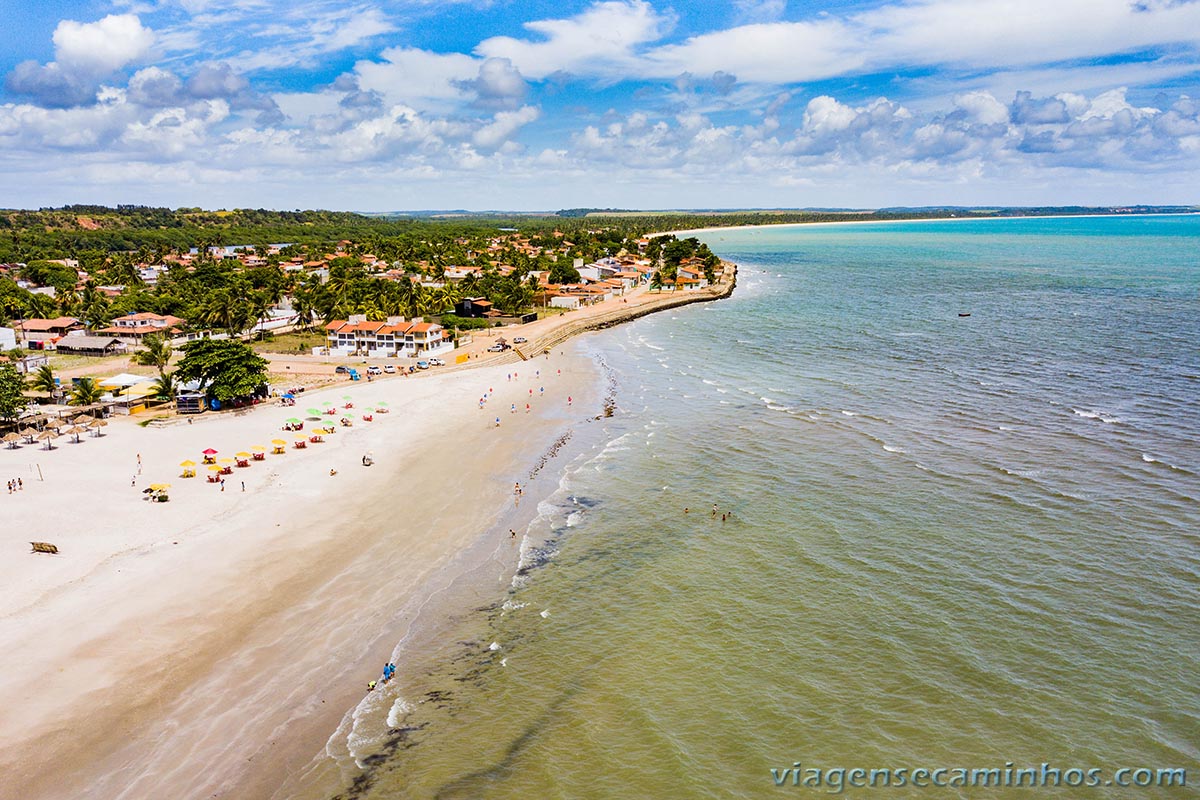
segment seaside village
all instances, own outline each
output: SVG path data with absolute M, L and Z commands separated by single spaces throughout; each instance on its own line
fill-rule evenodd
M 120 285 L 100 284 L 71 258 L 40 263 L 53 265 L 56 280 L 39 284 L 25 264 L 0 264 L 0 283 L 7 279 L 29 294 L 32 309 L 63 309 L 63 291 L 71 293 L 76 315 L 7 313 L 8 324 L 0 328 L 0 374 L 10 364 L 21 378 L 20 396 L 0 409 L 4 447 L 54 449 L 57 436 L 102 436 L 107 417 L 118 415 L 140 416 L 151 424 L 172 424 L 184 417 L 269 401 L 290 405 L 302 391 L 342 381 L 370 380 L 387 375 L 412 375 L 431 368 L 522 360 L 538 354 L 537 320 L 560 317 L 601 304 L 627 304 L 632 293 L 680 296 L 720 282 L 724 266 L 701 245 L 703 254 L 679 258 L 666 269 L 658 247 L 653 258 L 646 256 L 647 239 L 637 239 L 637 249 L 587 262 L 575 257 L 569 270 L 530 269 L 528 265 L 563 259 L 572 246 L 559 232 L 534 242 L 514 230 L 490 239 L 469 265 L 436 266 L 386 261 L 345 240 L 318 259 L 285 244 L 262 247 L 220 246 L 166 254 L 142 261 L 126 260 L 128 279 Z M 274 296 L 215 298 L 197 320 L 136 308 L 116 316 L 95 309 L 130 307 L 125 296 L 146 297 L 160 282 L 215 265 L 258 278 L 264 269 L 279 273 Z M 374 308 L 364 313 L 334 313 L 345 306 L 332 302 L 322 314 L 312 298 L 331 295 L 344 280 L 348 261 L 362 280 L 393 282 L 400 296 L 428 298 L 407 305 L 427 313 L 401 315 Z M 213 392 L 219 381 L 188 361 L 196 343 L 207 341 L 241 347 L 232 364 L 238 371 L 250 363 L 260 380 L 238 392 Z M 518 276 L 519 297 L 490 298 L 475 291 L 485 282 L 512 274 L 514 254 L 525 264 Z

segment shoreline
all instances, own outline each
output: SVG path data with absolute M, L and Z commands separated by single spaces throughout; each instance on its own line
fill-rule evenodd
M 0 739 L 6 789 L 27 797 L 237 796 L 275 789 L 308 764 L 363 696 L 361 690 L 440 592 L 489 557 L 487 544 L 511 499 L 511 483 L 569 427 L 598 410 L 598 368 L 574 347 L 525 363 L 512 350 L 425 376 L 336 385 L 303 395 L 301 407 L 345 394 L 360 408 L 387 397 L 394 413 L 361 422 L 299 452 L 277 428 L 298 410 L 268 406 L 185 424 L 139 428 L 133 420 L 118 420 L 102 437 L 57 445 L 52 453 L 32 447 L 0 453 L 0 466 L 25 477 L 26 488 L 9 502 L 0 587 L 0 640 L 13 666 L 0 675 Z M 713 290 L 656 296 L 555 318 L 530 345 L 555 349 L 573 336 L 668 308 L 729 296 L 735 279 Z M 199 478 L 179 480 L 177 463 L 209 445 L 227 454 L 283 436 L 287 453 L 233 472 L 225 492 Z M 151 481 L 172 482 L 170 504 L 145 503 L 139 489 Z M 30 538 L 58 543 L 59 556 L 31 556 L 25 546 Z M 363 450 L 376 452 L 376 465 L 366 472 L 358 462 Z M 508 412 L 518 400 L 531 402 L 531 414 Z M 479 392 L 493 390 L 487 409 L 477 408 Z M 531 373 L 545 365 L 535 393 Z

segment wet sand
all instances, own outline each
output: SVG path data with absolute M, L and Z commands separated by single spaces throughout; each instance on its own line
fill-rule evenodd
M 23 478 L 24 491 L 1 498 L 5 523 L 0 539 L 0 645 L 7 663 L 0 675 L 0 762 L 2 795 L 29 798 L 255 797 L 268 795 L 313 760 L 425 605 L 456 575 L 490 554 L 487 539 L 512 502 L 512 487 L 567 428 L 600 411 L 596 365 L 568 349 L 565 355 L 412 379 L 394 378 L 304 393 L 294 408 L 260 407 L 242 415 L 216 415 L 156 430 L 117 419 L 102 438 L 58 439 L 52 452 L 33 446 L 0 451 L 0 470 Z M 355 410 L 385 399 L 392 410 L 296 451 L 281 422 L 329 399 L 341 407 L 350 394 Z M 276 438 L 289 440 L 288 451 L 228 475 L 224 492 L 203 477 L 180 480 L 178 463 L 211 446 L 223 457 Z M 148 503 L 140 490 L 152 482 L 171 482 L 170 503 Z M 30 554 L 28 540 L 53 541 L 59 556 Z M 477 401 L 490 387 L 496 393 L 483 411 Z M 377 464 L 366 469 L 360 458 L 373 450 Z

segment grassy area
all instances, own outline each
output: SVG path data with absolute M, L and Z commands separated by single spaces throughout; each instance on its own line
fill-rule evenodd
M 558 307 L 537 308 L 538 320 L 543 319 L 560 316 L 568 311 L 569 309 Z
M 123 354 L 99 357 L 71 354 L 47 353 L 51 367 L 56 373 L 61 370 L 70 370 L 86 367 L 101 373 L 110 370 L 123 367 L 129 359 L 128 355 Z
M 273 336 L 263 341 L 250 341 L 251 347 L 259 353 L 294 354 L 310 354 L 314 347 L 323 346 L 327 343 L 323 334 L 311 332 L 305 333 L 291 332 Z

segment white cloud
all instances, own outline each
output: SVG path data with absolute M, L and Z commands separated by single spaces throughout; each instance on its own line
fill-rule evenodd
M 472 137 L 472 141 L 475 146 L 485 150 L 495 150 L 509 141 L 513 135 L 526 125 L 538 119 L 540 113 L 537 108 L 530 106 L 525 106 L 514 111 L 502 111 L 497 113 L 491 123 L 475 131 Z
M 53 35 L 56 60 L 43 65 L 28 60 L 17 65 L 7 78 L 6 85 L 12 91 L 35 98 L 43 105 L 53 107 L 68 107 L 94 100 L 99 83 L 117 70 L 144 57 L 154 43 L 154 33 L 141 25 L 139 18 L 131 14 L 108 16 L 94 23 L 82 23 L 71 20 L 60 21 Z
M 639 46 L 657 40 L 669 26 L 669 18 L 659 15 L 646 0 L 613 0 L 594 4 L 581 14 L 568 19 L 541 20 L 525 23 L 526 29 L 542 37 L 541 41 L 500 37 L 487 38 L 476 47 L 476 53 L 489 58 L 506 58 L 525 75 L 539 80 L 557 72 L 567 72 L 585 75 L 613 75 L 631 67 L 636 61 L 635 55 Z
M 137 16 L 132 14 L 108 15 L 97 22 L 87 23 L 65 20 L 59 23 L 53 35 L 55 47 L 56 61 L 65 68 L 75 69 L 103 77 L 127 65 L 140 59 L 148 53 L 155 40 L 154 32 L 143 26 Z
M 456 53 L 444 54 L 413 48 L 398 47 L 385 49 L 382 54 L 383 62 L 359 61 L 354 68 L 360 88 L 366 91 L 375 90 L 392 103 L 404 103 L 420 107 L 445 107 L 448 101 L 460 102 L 468 96 L 462 85 L 478 77 L 481 61 L 468 55 Z

